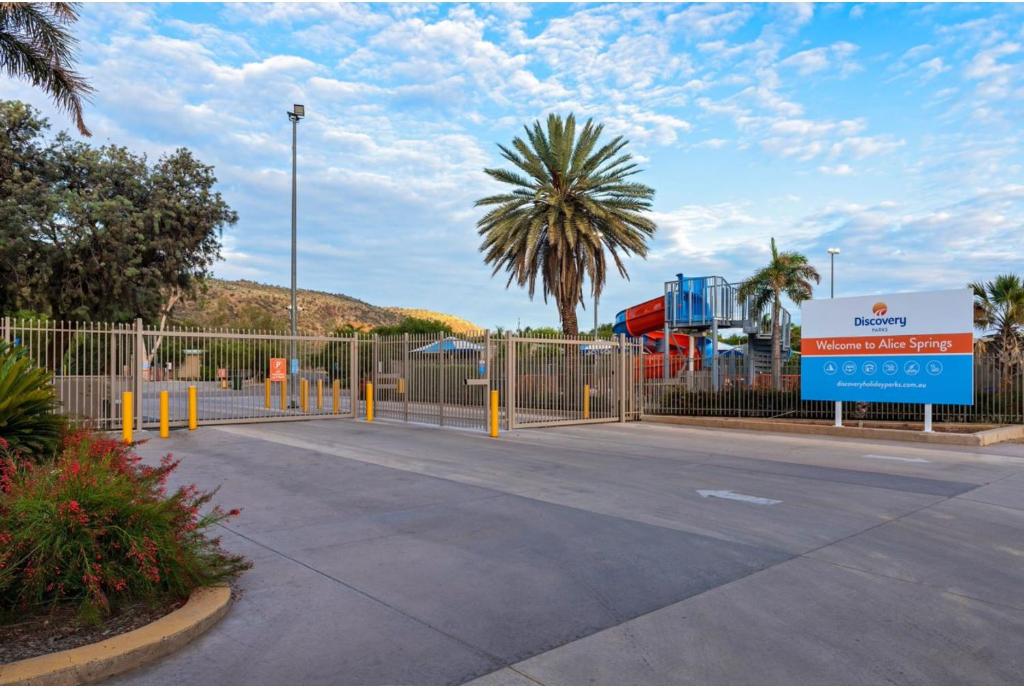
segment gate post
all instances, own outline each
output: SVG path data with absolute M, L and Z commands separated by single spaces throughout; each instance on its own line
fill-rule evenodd
M 12 342 L 11 334 L 10 317 L 8 316 L 3 316 L 2 323 L 2 332 L 3 340 L 9 344 Z
M 619 422 L 626 422 L 626 358 L 625 335 L 621 333 L 618 336 L 619 360 L 618 400 L 619 412 Z
M 143 430 L 143 379 L 145 352 L 145 346 L 143 330 L 143 322 L 141 318 L 136 318 L 135 326 L 136 332 L 136 359 L 134 389 L 135 392 L 134 397 L 136 421 L 139 430 Z
M 350 356 L 349 365 L 350 371 L 349 378 L 350 410 L 353 418 L 358 418 L 359 384 L 359 335 L 354 333 L 350 343 Z
M 516 391 L 516 352 L 515 339 L 511 333 L 508 333 L 506 340 L 506 382 L 505 386 L 506 400 L 506 414 L 507 430 L 515 429 Z
M 409 422 L 409 394 L 411 378 L 409 364 L 409 333 L 403 333 L 403 353 L 402 376 L 404 382 L 402 386 L 403 408 L 403 417 L 405 422 Z
M 492 410 L 496 410 L 496 403 L 492 405 L 490 392 L 494 387 L 494 381 L 492 373 L 492 363 L 491 340 L 489 329 L 484 329 L 484 350 L 483 354 L 484 366 L 484 371 L 487 381 L 484 394 L 485 416 L 485 428 L 489 430 L 493 427 L 496 429 L 496 424 L 492 423 Z

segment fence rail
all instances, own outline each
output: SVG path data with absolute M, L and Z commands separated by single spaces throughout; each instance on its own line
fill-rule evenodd
M 379 418 L 482 430 L 490 426 L 490 392 L 499 393 L 498 422 L 503 429 L 632 420 L 644 414 L 809 419 L 833 419 L 833 403 L 800 399 L 799 360 L 788 361 L 778 386 L 732 353 L 722 353 L 715 363 L 674 356 L 667 366 L 658 358 L 646 357 L 640 340 L 526 336 L 481 332 L 457 335 L 421 334 L 334 337 L 249 330 L 207 330 L 108 323 L 28 320 L 2 318 L 2 339 L 23 347 L 36 365 L 50 370 L 62 411 L 109 429 L 120 428 L 122 391 L 133 391 L 133 425 L 147 429 L 159 425 L 160 393 L 167 392 L 170 425 L 187 424 L 189 388 L 196 388 L 198 421 L 204 424 L 280 421 L 319 417 L 363 417 L 369 389 Z M 994 356 L 975 357 L 975 404 L 933 406 L 935 422 L 1000 424 L 1024 422 L 1024 365 L 999 362 Z M 923 422 L 921 404 L 846 403 L 843 414 L 851 420 Z M 271 379 L 270 362 L 273 358 L 298 361 L 282 382 Z
M 5 317 L 2 322 L 3 340 L 23 347 L 36 365 L 51 371 L 62 411 L 110 430 L 122 424 L 122 392 L 133 391 L 133 427 L 156 428 L 160 422 L 161 397 L 166 393 L 169 425 L 180 426 L 187 424 L 190 388 L 196 390 L 197 420 L 203 424 L 280 421 L 320 417 L 362 417 L 367 411 L 367 394 L 372 394 L 374 414 L 380 418 L 483 430 L 489 427 L 491 390 L 499 394 L 499 424 L 505 428 L 632 419 L 638 416 L 639 396 L 632 366 L 640 345 L 627 340 L 567 339 L 494 335 L 486 331 L 452 336 L 443 334 L 365 335 L 335 337 L 250 330 L 206 330 L 173 327 L 151 328 L 142 325 L 27 320 Z M 284 382 L 271 378 L 271 359 L 289 360 Z
M 834 402 L 803 400 L 800 395 L 800 369 L 798 357 L 786 363 L 778 387 L 772 384 L 770 374 L 749 372 L 734 356 L 724 355 L 719 357 L 718 380 L 713 379 L 710 362 L 704 362 L 703 370 L 687 371 L 684 364 L 672 367 L 681 371 L 668 378 L 648 376 L 643 386 L 643 413 L 651 415 L 719 416 L 832 420 L 834 416 Z M 933 405 L 933 422 L 964 424 L 1024 424 L 1024 364 L 1008 365 L 991 355 L 979 354 L 974 359 L 974 405 Z M 923 404 L 845 402 L 844 417 L 853 420 L 921 423 L 924 419 Z

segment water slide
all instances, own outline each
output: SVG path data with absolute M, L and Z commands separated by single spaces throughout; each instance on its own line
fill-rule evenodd
M 645 351 L 649 354 L 645 358 L 645 376 L 655 378 L 663 375 L 663 356 L 668 348 L 671 376 L 681 370 L 685 370 L 689 360 L 691 341 L 694 345 L 693 358 L 693 370 L 699 370 L 704 353 L 701 349 L 707 349 L 710 356 L 710 340 L 704 337 L 692 337 L 687 334 L 670 333 L 667 348 L 665 341 L 665 296 L 660 296 L 618 312 L 613 327 L 614 334 L 624 334 L 631 337 L 643 337 Z
M 633 337 L 642 337 L 647 353 L 645 371 L 646 377 L 660 377 L 665 374 L 663 357 L 667 351 L 669 358 L 669 374 L 673 376 L 680 370 L 685 370 L 691 356 L 694 361 L 693 370 L 699 370 L 703 361 L 712 361 L 714 346 L 712 337 L 703 335 L 722 329 L 742 329 L 748 336 L 747 348 L 755 370 L 769 369 L 771 358 L 770 336 L 763 329 L 763 313 L 754 313 L 736 297 L 736 287 L 718 276 L 688 277 L 678 274 L 674 280 L 665 283 L 665 294 L 618 312 L 613 327 L 613 332 Z M 788 347 L 789 313 L 783 309 L 783 357 L 788 358 L 790 352 Z M 667 347 L 665 341 L 666 329 L 669 333 Z

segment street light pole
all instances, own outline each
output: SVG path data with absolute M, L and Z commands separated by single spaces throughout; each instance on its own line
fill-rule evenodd
M 292 111 L 287 113 L 292 126 L 292 177 L 291 200 L 291 279 L 290 302 L 290 327 L 291 333 L 289 375 L 291 380 L 290 389 L 290 406 L 294 408 L 297 404 L 297 317 L 298 313 L 297 302 L 297 124 L 305 115 L 304 105 L 295 104 Z
M 840 253 L 840 249 L 838 248 L 831 247 L 826 250 L 830 256 L 830 298 L 834 298 L 834 287 L 835 283 L 834 278 L 834 274 L 835 256 Z
M 834 299 L 834 294 L 835 256 L 840 253 L 839 247 L 831 247 L 826 250 L 830 256 L 830 299 Z M 842 402 L 837 400 L 834 404 L 834 425 L 837 427 L 842 427 Z

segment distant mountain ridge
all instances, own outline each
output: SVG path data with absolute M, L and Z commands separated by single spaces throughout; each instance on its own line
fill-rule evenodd
M 171 321 L 176 324 L 207 328 L 221 328 L 284 331 L 289 327 L 290 290 L 285 287 L 264 284 L 248 280 L 230 280 L 209 279 L 196 298 L 180 302 L 172 313 Z M 396 325 L 407 316 L 443 321 L 458 334 L 482 329 L 470 321 L 450 314 L 424 309 L 404 307 L 380 307 L 346 295 L 313 290 L 299 289 L 297 293 L 300 330 L 307 334 L 326 335 L 348 325 L 360 330 L 368 330 L 380 325 Z

